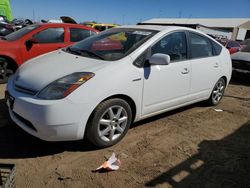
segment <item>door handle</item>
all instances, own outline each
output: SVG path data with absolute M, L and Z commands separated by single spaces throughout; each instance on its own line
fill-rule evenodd
M 216 68 L 220 67 L 219 66 L 219 63 L 217 61 L 214 66 Z
M 183 74 L 188 74 L 190 71 L 189 72 L 188 68 L 184 68 L 184 71 L 180 72 Z

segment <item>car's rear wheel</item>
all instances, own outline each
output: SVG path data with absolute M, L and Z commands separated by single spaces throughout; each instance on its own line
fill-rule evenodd
M 208 98 L 208 103 L 213 106 L 217 105 L 221 100 L 224 94 L 225 89 L 226 85 L 225 80 L 222 78 L 220 78 L 215 85 L 209 99 Z
M 128 130 L 132 121 L 132 112 L 130 107 L 128 103 L 125 101 L 121 99 L 109 99 L 109 100 L 102 102 L 95 110 L 87 126 L 86 133 L 87 138 L 95 145 L 98 147 L 102 148 L 111 146 L 117 143 L 124 137 Z
M 4 58 L 0 58 L 0 84 L 6 83 L 8 80 L 8 79 L 14 72 L 10 67 L 7 60 Z

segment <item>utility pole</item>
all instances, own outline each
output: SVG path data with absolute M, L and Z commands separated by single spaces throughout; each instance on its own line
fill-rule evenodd
M 33 22 L 35 22 L 35 11 L 33 7 Z

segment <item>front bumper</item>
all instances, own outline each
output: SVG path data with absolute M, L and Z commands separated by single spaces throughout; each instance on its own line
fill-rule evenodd
M 42 100 L 32 96 L 19 92 L 14 89 L 12 80 L 10 79 L 7 86 L 7 89 L 10 95 L 14 98 L 14 103 L 12 107 L 7 101 L 9 109 L 9 113 L 12 120 L 19 126 L 24 130 L 30 134 L 43 140 L 50 141 L 58 141 L 75 140 L 79 140 L 83 138 L 86 125 L 88 118 L 92 111 L 89 105 L 85 103 L 77 103 L 70 100 L 66 98 L 59 100 Z

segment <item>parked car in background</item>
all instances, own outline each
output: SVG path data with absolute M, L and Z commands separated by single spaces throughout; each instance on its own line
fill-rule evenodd
M 94 23 L 94 25 L 93 23 L 91 27 L 99 31 L 103 31 L 111 28 L 119 26 L 120 25 L 114 24 L 110 24 L 98 23 Z
M 232 61 L 232 66 L 234 71 L 245 73 L 250 73 L 250 45 L 246 46 L 241 50 L 241 51 L 231 55 Z
M 20 19 L 13 19 L 11 22 L 12 26 L 16 29 L 14 30 L 18 30 L 29 25 L 35 24 L 29 19 L 24 19 L 26 20 Z
M 92 27 L 95 23 L 96 25 L 96 22 L 86 21 L 85 22 L 81 22 L 80 24 L 90 27 Z
M 99 147 L 106 147 L 116 144 L 124 137 L 132 123 L 170 110 L 197 102 L 206 100 L 211 105 L 216 105 L 221 101 L 226 87 L 230 80 L 232 70 L 231 59 L 227 49 L 210 37 L 196 30 L 189 28 L 165 26 L 141 25 L 131 26 L 110 29 L 80 42 L 72 46 L 33 59 L 22 65 L 15 74 L 8 81 L 6 97 L 10 115 L 13 121 L 17 123 L 20 127 L 29 133 L 43 140 L 52 141 L 79 140 L 86 136 L 92 143 Z
M 0 36 L 5 36 L 15 31 L 15 28 L 13 26 L 8 20 L 6 16 L 0 15 Z
M 14 29 L 13 25 L 9 24 L 10 23 L 0 22 L 0 36 L 5 36 L 15 31 L 15 27 Z
M 240 43 L 242 47 L 243 48 L 250 45 L 250 38 L 248 39 L 246 39 Z
M 23 63 L 28 60 L 42 54 L 68 46 L 74 43 L 84 39 L 100 31 L 81 25 L 75 24 L 64 24 L 66 23 L 58 24 L 41 24 L 43 23 L 27 26 L 19 30 L 4 37 L 0 38 L 0 83 L 5 83 L 10 75 Z
M 230 54 L 232 54 L 237 52 L 241 50 L 241 46 L 239 42 L 231 40 L 228 40 L 223 43 L 222 44 L 229 50 Z

